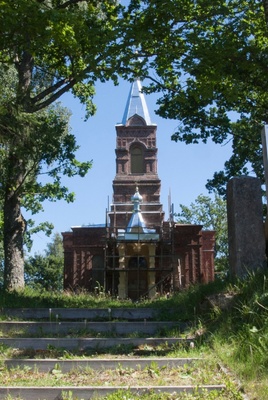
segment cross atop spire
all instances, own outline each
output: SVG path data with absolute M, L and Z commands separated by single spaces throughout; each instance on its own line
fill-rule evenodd
M 122 124 L 125 126 L 129 118 L 136 114 L 144 119 L 147 125 L 151 125 L 151 121 L 144 95 L 142 92 L 142 88 L 140 80 L 137 79 L 132 83 L 123 117 Z

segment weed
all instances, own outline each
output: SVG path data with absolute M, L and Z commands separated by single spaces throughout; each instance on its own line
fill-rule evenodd
M 60 400 L 77 400 L 77 398 L 74 398 L 73 395 L 72 391 L 62 391 L 61 395 Z
M 267 292 L 267 278 L 265 273 L 250 273 L 246 279 L 235 282 L 230 288 L 235 294 L 235 301 L 234 306 L 214 320 L 214 325 L 210 324 L 209 329 L 213 331 L 210 342 L 223 362 L 230 367 L 243 382 L 246 392 L 254 394 L 255 398 L 262 399 L 266 399 L 268 390 L 266 389 L 268 358 L 268 311 L 266 306 Z
M 218 281 L 207 285 L 197 285 L 167 298 L 159 298 L 153 301 L 146 300 L 133 304 L 129 301 L 121 301 L 106 295 L 93 295 L 82 291 L 78 293 L 51 293 L 43 291 L 33 291 L 27 288 L 21 292 L 8 293 L 1 290 L 0 297 L 0 307 L 32 307 L 32 303 L 37 307 L 75 307 L 86 308 L 95 307 L 109 309 L 124 307 L 152 307 L 157 309 L 159 313 L 158 320 L 191 321 L 191 329 L 186 333 L 195 335 L 194 348 L 191 348 L 188 342 L 179 342 L 171 347 L 166 345 L 156 346 L 140 346 L 135 349 L 132 345 L 113 347 L 109 351 L 110 356 L 114 355 L 120 357 L 124 355 L 162 356 L 175 357 L 207 354 L 212 350 L 236 375 L 243 383 L 245 390 L 260 400 L 268 398 L 267 379 L 268 357 L 268 291 L 267 274 L 261 273 L 252 273 L 245 279 L 231 283 Z M 229 385 L 227 378 L 226 390 L 222 392 L 200 392 L 184 394 L 141 393 L 137 394 L 125 391 L 107 396 L 107 400 L 128 400 L 132 399 L 153 400 L 193 399 L 204 400 L 240 400 L 241 397 L 234 386 Z M 69 352 L 63 349 L 49 348 L 40 355 L 33 353 L 9 349 L 0 345 L 0 357 L 20 357 L 24 355 L 28 357 L 53 357 L 67 359 L 74 357 L 101 356 L 108 349 Z M 233 303 L 228 309 L 224 309 L 219 301 L 214 307 L 204 308 L 203 303 L 207 297 L 221 292 L 231 294 L 233 298 Z M 210 381 L 207 367 L 195 377 L 190 369 L 182 370 L 180 374 L 204 382 Z M 147 380 L 150 374 L 160 382 L 163 371 L 159 371 L 156 365 L 150 365 L 147 370 Z M 181 335 L 180 331 L 173 330 L 158 333 L 174 336 Z M 122 375 L 131 376 L 131 371 L 121 371 Z M 59 380 L 58 374 L 54 374 L 50 378 Z M 109 312 L 109 321 L 113 317 Z M 50 321 L 55 318 L 51 315 Z

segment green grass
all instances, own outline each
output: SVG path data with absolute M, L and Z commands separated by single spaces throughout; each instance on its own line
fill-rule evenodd
M 24 290 L 11 292 L 7 292 L 0 288 L 0 308 L 88 308 L 131 307 L 136 307 L 130 300 L 118 300 L 105 295 L 97 295 L 91 294 L 85 291 L 81 291 L 77 293 L 69 291 L 64 292 L 48 291 L 42 289 L 38 290 L 27 287 Z
M 27 289 L 22 292 L 14 293 L 0 292 L 0 307 L 33 307 L 65 307 L 95 308 L 144 307 L 156 307 L 160 312 L 160 320 L 170 320 L 191 321 L 192 333 L 197 335 L 196 346 L 192 351 L 197 355 L 213 351 L 234 377 L 242 381 L 242 387 L 251 399 L 266 400 L 268 396 L 268 274 L 261 273 L 249 274 L 246 280 L 233 282 L 215 282 L 208 285 L 197 285 L 174 295 L 169 298 L 162 297 L 155 300 L 136 303 L 114 299 L 108 296 L 94 296 L 85 292 L 77 293 L 48 293 L 44 291 L 37 292 Z M 136 349 L 136 355 L 157 355 L 178 356 L 184 353 L 189 355 L 189 349 L 174 349 Z M 215 299 L 218 293 L 230 295 L 231 301 L 226 308 L 222 307 L 221 301 L 211 302 L 206 299 Z M 111 353 L 119 356 L 123 354 L 134 354 L 132 348 L 122 349 L 112 349 Z M 191 399 L 204 399 L 208 400 L 222 397 L 213 397 L 213 394 L 202 394 L 203 397 L 184 397 Z M 115 400 L 121 397 L 106 397 L 110 400 Z M 172 399 L 172 397 L 163 397 L 163 399 Z M 128 398 L 135 399 L 133 394 Z M 235 395 L 229 399 L 236 399 Z M 73 356 L 68 353 L 68 358 Z M 58 355 L 64 357 L 64 354 Z M 97 356 L 101 356 L 100 352 Z
M 113 393 L 107 396 L 103 397 L 94 396 L 91 400 L 242 400 L 242 397 L 233 390 L 232 386 L 228 386 L 226 390 L 218 391 L 213 390 L 211 391 L 197 389 L 192 393 L 161 393 L 154 393 L 153 390 L 145 390 L 142 394 L 140 390 L 139 393 L 133 393 L 129 390 L 120 390 Z M 77 397 L 73 396 L 72 391 L 63 391 L 61 395 L 61 400 L 77 400 Z M 13 398 L 9 395 L 3 399 L 6 400 L 24 400 L 20 397 Z
M 139 394 L 134 394 L 129 391 L 118 391 L 104 398 L 108 400 L 136 399 L 140 398 L 150 400 L 163 399 L 169 400 L 184 399 L 213 400 L 213 399 L 230 400 L 242 400 L 242 397 L 226 374 L 218 366 L 216 357 L 212 354 L 204 360 L 201 360 L 178 367 L 167 368 L 158 366 L 157 362 L 152 362 L 143 368 L 123 368 L 120 364 L 120 359 L 118 365 L 115 369 L 102 369 L 98 370 L 87 368 L 84 370 L 78 369 L 74 369 L 67 373 L 62 372 L 59 365 L 55 364 L 55 368 L 47 373 L 39 372 L 37 367 L 14 368 L 9 370 L 2 366 L 0 374 L 1 380 L 1 386 L 36 386 L 40 387 L 49 386 L 104 386 L 111 387 L 115 385 L 120 387 L 140 386 Z M 146 387 L 159 386 L 173 386 L 174 384 L 180 386 L 190 385 L 195 388 L 193 394 L 172 394 L 156 393 Z M 221 391 L 214 391 L 210 392 L 200 389 L 200 385 L 209 385 L 213 384 L 217 385 L 219 381 L 225 384 L 226 388 Z M 76 399 L 66 387 L 66 391 L 62 398 L 68 400 Z
M 159 313 L 158 320 L 192 320 L 196 313 L 197 315 L 199 305 L 208 294 L 216 293 L 224 289 L 226 283 L 219 281 L 206 285 L 201 285 L 193 286 L 168 298 L 164 296 L 156 298 L 155 300 L 144 300 L 137 302 L 133 302 L 130 300 L 120 300 L 111 296 L 103 294 L 100 295 L 92 294 L 86 291 L 74 292 L 68 291 L 59 292 L 33 289 L 28 287 L 21 291 L 7 292 L 0 288 L 0 308 L 124 308 L 128 307 L 135 308 L 141 308 L 148 307 L 157 308 Z
M 69 372 L 63 373 L 57 366 L 48 373 L 43 372 L 39 372 L 37 368 L 33 369 L 26 367 L 23 368 L 1 369 L 1 386 L 33 386 L 37 387 L 52 386 L 105 386 L 109 387 L 116 386 L 140 386 L 144 387 L 153 386 L 171 386 L 175 384 L 179 386 L 186 385 L 215 385 L 222 381 L 226 380 L 225 374 L 218 369 L 216 359 L 211 359 L 203 361 L 197 361 L 190 365 L 186 365 L 179 367 L 170 368 L 164 367 L 158 367 L 157 362 L 153 362 L 144 368 L 123 368 L 118 362 L 118 367 L 114 369 L 104 369 L 96 370 L 91 368 L 79 369 L 74 369 Z
M 236 282 L 232 284 L 228 284 L 226 288 L 233 297 L 232 303 L 227 309 L 223 310 L 219 307 L 214 307 L 207 312 L 200 315 L 204 331 L 207 332 L 206 337 L 206 344 L 211 346 L 224 364 L 228 367 L 243 384 L 244 389 L 252 399 L 264 400 L 268 398 L 268 387 L 267 385 L 268 373 L 268 285 L 267 274 L 261 273 L 250 274 L 245 280 Z
M 136 346 L 129 344 L 121 344 L 106 348 L 93 349 L 89 348 L 80 350 L 79 349 L 69 350 L 62 348 L 49 345 L 47 349 L 40 351 L 41 350 L 36 351 L 32 349 L 14 349 L 0 343 L 0 362 L 7 358 L 22 359 L 20 358 L 33 359 L 38 359 L 51 358 L 63 360 L 94 358 L 114 358 L 118 359 L 128 357 L 153 357 L 186 358 L 202 358 L 208 351 L 207 346 L 197 342 L 194 348 L 191 348 L 189 343 L 185 342 L 179 342 L 170 346 L 166 343 L 153 346 L 148 344 Z
M 232 386 L 233 385 L 229 385 L 226 390 L 218 391 L 210 391 L 197 389 L 192 393 L 176 393 L 172 394 L 162 393 L 153 393 L 153 391 L 148 390 L 147 393 L 141 394 L 134 394 L 129 391 L 119 391 L 115 393 L 102 398 L 102 400 L 242 400 L 242 398 Z M 70 398 L 70 400 L 74 400 L 75 399 Z M 69 400 L 67 397 L 66 400 Z

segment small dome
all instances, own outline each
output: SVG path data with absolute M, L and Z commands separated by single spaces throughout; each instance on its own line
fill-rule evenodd
M 142 202 L 142 196 L 140 195 L 138 187 L 136 187 L 136 191 L 135 193 L 131 198 L 132 202 L 135 203 L 133 202 L 138 202 L 138 203 Z
M 133 203 L 133 213 L 131 218 L 127 227 L 127 232 L 140 232 L 142 233 L 146 227 L 141 214 L 140 209 L 140 204 L 142 201 L 142 197 L 139 192 L 138 187 L 136 187 L 136 191 L 134 195 L 133 195 L 131 199 Z

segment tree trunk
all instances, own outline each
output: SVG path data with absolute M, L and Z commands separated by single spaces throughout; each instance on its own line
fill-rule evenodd
M 20 187 L 21 179 L 20 179 L 22 175 L 19 170 L 20 165 L 13 159 L 13 166 L 11 161 L 10 167 L 13 169 L 13 177 L 6 182 L 6 187 L 4 205 L 4 246 L 5 258 L 4 281 L 4 287 L 8 290 L 18 290 L 24 288 L 24 258 L 23 251 L 24 235 L 26 228 L 26 223 L 21 212 L 21 202 L 18 188 Z
M 15 62 L 18 73 L 17 102 L 20 106 L 13 108 L 9 114 L 8 129 L 9 133 L 14 135 L 10 137 L 9 150 L 9 156 L 7 157 L 4 208 L 3 206 L 4 220 L 4 251 L 5 255 L 4 278 L 4 287 L 8 290 L 18 290 L 24 288 L 24 256 L 23 252 L 24 236 L 26 229 L 26 222 L 21 213 L 21 191 L 25 176 L 25 163 L 27 163 L 23 150 L 24 146 L 23 140 L 28 137 L 23 132 L 24 127 L 16 116 L 22 111 L 26 111 L 30 100 L 30 92 L 29 90 L 31 81 L 33 64 L 33 57 L 29 52 L 24 51 L 20 60 Z

